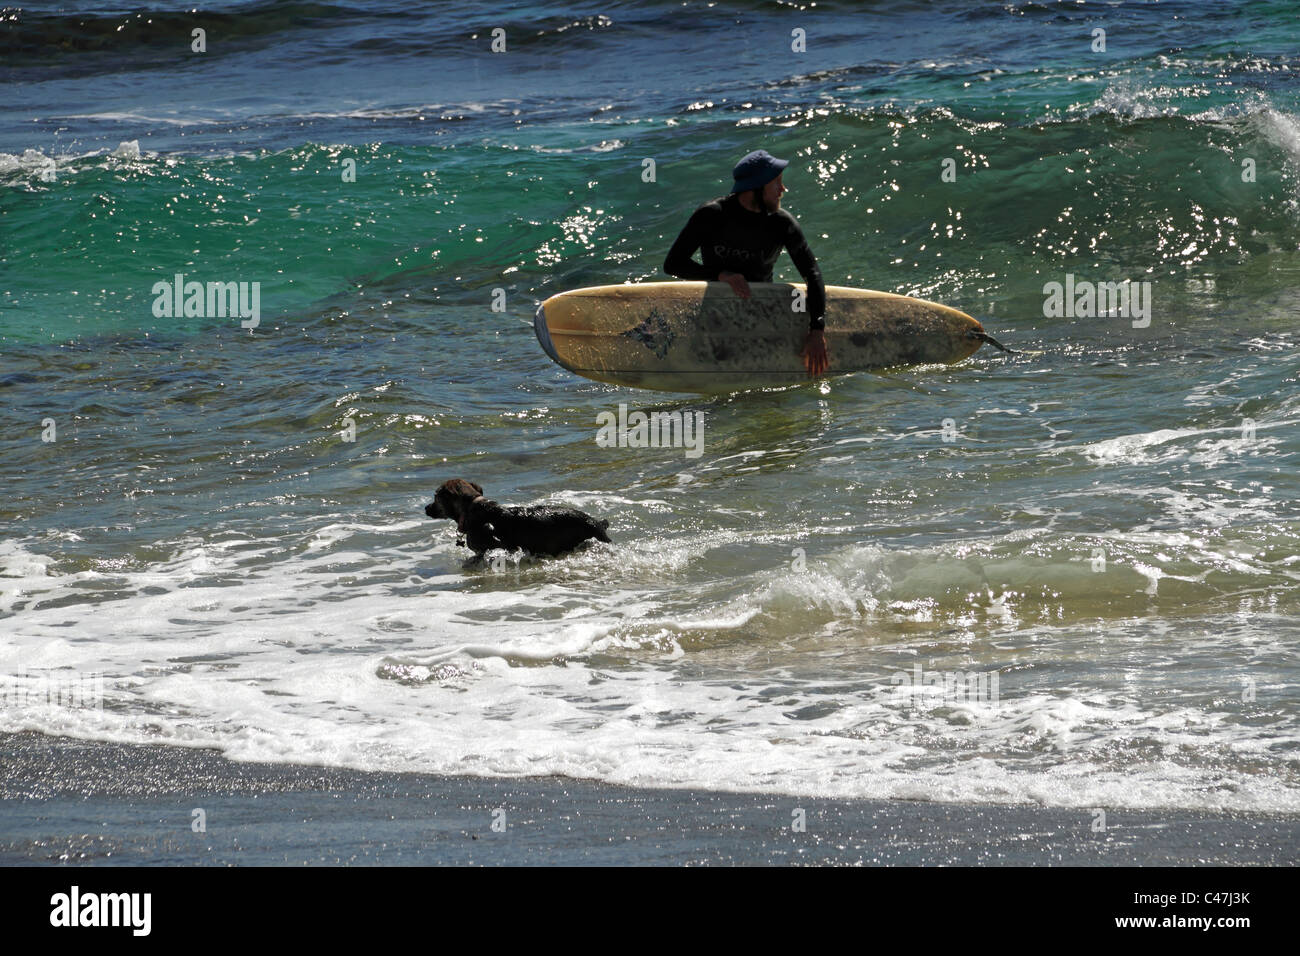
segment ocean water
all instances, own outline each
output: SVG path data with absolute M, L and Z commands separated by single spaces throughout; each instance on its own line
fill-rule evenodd
M 616 783 L 957 802 L 1300 812 L 1300 480 L 1300 82 L 1300 16 L 1288 2 L 720 3 L 223 3 L 193 14 L 183 5 L 33 4 L 0 15 L 0 728 L 219 749 L 234 759 L 477 775 L 557 774 Z M 528 325 L 540 299 L 580 285 L 657 280 L 666 249 L 695 206 L 726 191 L 733 162 L 759 146 L 790 159 L 785 204 L 800 220 L 828 282 L 918 295 L 966 310 L 1021 356 L 982 350 L 960 365 L 834 377 L 818 384 L 708 398 L 611 388 L 573 376 L 547 360 Z M 563 560 L 519 558 L 468 570 L 451 526 L 421 513 L 439 483 L 469 477 L 500 502 L 568 504 L 609 520 L 613 541 Z M 597 415 L 628 409 L 703 414 L 703 450 L 597 446 Z M 156 315 L 155 283 L 186 280 L 259 283 L 259 318 Z M 1068 281 L 1150 283 L 1150 316 L 1045 314 L 1045 286 Z

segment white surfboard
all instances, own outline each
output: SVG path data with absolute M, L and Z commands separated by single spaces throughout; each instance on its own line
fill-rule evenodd
M 589 287 L 558 294 L 541 303 L 533 327 L 544 350 L 559 365 L 584 377 L 612 384 L 662 390 L 712 394 L 792 384 L 809 380 L 801 356 L 808 329 L 808 315 L 796 308 L 805 292 L 803 284 L 750 283 L 752 298 L 740 299 L 727 283 L 678 281 Z M 977 320 L 953 308 L 897 294 L 827 285 L 826 338 L 831 374 L 923 364 L 947 364 L 967 358 L 980 347 L 983 328 Z

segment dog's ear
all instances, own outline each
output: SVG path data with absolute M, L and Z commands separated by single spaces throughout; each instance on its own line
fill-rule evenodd
M 442 487 L 450 494 L 457 496 L 463 496 L 471 498 L 482 493 L 482 489 L 477 485 L 463 478 L 447 480 Z

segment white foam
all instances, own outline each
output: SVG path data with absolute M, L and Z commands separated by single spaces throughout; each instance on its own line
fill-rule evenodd
M 103 740 L 217 747 L 234 759 L 286 761 L 372 769 L 496 775 L 557 774 L 645 786 L 683 786 L 835 796 L 1088 806 L 1159 806 L 1297 812 L 1299 788 L 1290 776 L 1251 774 L 1242 764 L 1298 743 L 1293 721 L 1262 734 L 1232 710 L 1215 711 L 1213 691 L 1199 703 L 1105 681 L 1107 651 L 1092 671 L 1082 664 L 1098 639 L 1089 628 L 1026 625 L 1014 582 L 1027 574 L 1067 592 L 1087 570 L 1088 546 L 1030 530 L 975 557 L 963 543 L 909 552 L 876 544 L 813 555 L 799 573 L 785 565 L 717 578 L 707 573 L 710 550 L 748 540 L 744 533 L 637 539 L 551 562 L 512 559 L 502 572 L 463 572 L 451 540 L 423 541 L 428 522 L 367 523 L 326 517 L 315 527 L 271 541 L 179 539 L 167 558 L 142 568 L 65 574 L 23 542 L 0 543 L 0 581 L 33 592 L 0 638 L 0 674 L 102 674 L 105 696 L 101 710 L 16 699 L 17 677 L 0 681 L 3 726 Z M 917 706 L 917 693 L 891 682 L 891 674 L 915 663 L 931 670 L 1003 669 L 999 699 Z M 1128 668 L 1151 674 L 1177 645 L 1179 667 L 1198 660 L 1221 674 L 1226 662 L 1213 630 L 1196 639 L 1144 624 L 1123 646 Z M 1181 574 L 1157 554 L 1199 546 L 1194 535 L 1150 532 L 1128 542 L 1126 589 Z M 880 643 L 884 623 L 944 618 L 970 636 L 944 647 L 932 625 L 926 642 Z M 86 586 L 111 587 L 115 597 L 93 604 L 63 601 Z M 1059 658 L 1077 678 L 1042 688 L 1040 673 Z M 1002 650 L 975 651 L 976 634 L 1006 633 Z M 357 535 L 378 535 L 391 544 L 344 550 Z M 1051 546 L 1075 549 L 1060 560 L 1020 554 Z M 782 556 L 794 532 L 771 532 L 767 539 Z M 1239 559 L 1239 573 L 1264 574 L 1258 559 Z M 1139 755 L 1124 750 L 1134 739 L 1148 741 Z
M 1279 447 L 1282 439 L 1267 434 L 1269 429 L 1279 429 L 1294 425 L 1296 421 L 1256 422 L 1253 437 L 1248 437 L 1241 426 L 1201 429 L 1197 428 L 1163 429 L 1115 437 L 1080 446 L 1065 446 L 1060 450 L 1079 452 L 1103 464 L 1159 464 L 1184 460 L 1212 467 L 1229 459 L 1249 454 L 1256 455 L 1264 454 Z M 1203 439 L 1190 447 L 1181 441 L 1194 437 Z
M 1266 108 L 1252 115 L 1264 137 L 1271 143 L 1284 151 L 1293 162 L 1300 163 L 1300 119 L 1288 113 L 1271 108 Z
M 149 114 L 137 111 L 104 111 L 94 113 L 70 114 L 52 118 L 56 120 L 90 120 L 119 123 L 131 126 L 137 126 L 149 124 L 160 124 L 179 127 L 190 127 L 222 121 L 222 117 L 200 117 L 185 115 L 169 115 Z

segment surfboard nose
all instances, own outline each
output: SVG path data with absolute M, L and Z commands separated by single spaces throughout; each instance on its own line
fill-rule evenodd
M 551 339 L 545 315 L 545 302 L 541 302 L 537 308 L 534 321 L 534 330 L 540 344 L 547 355 L 557 364 L 561 364 Z

